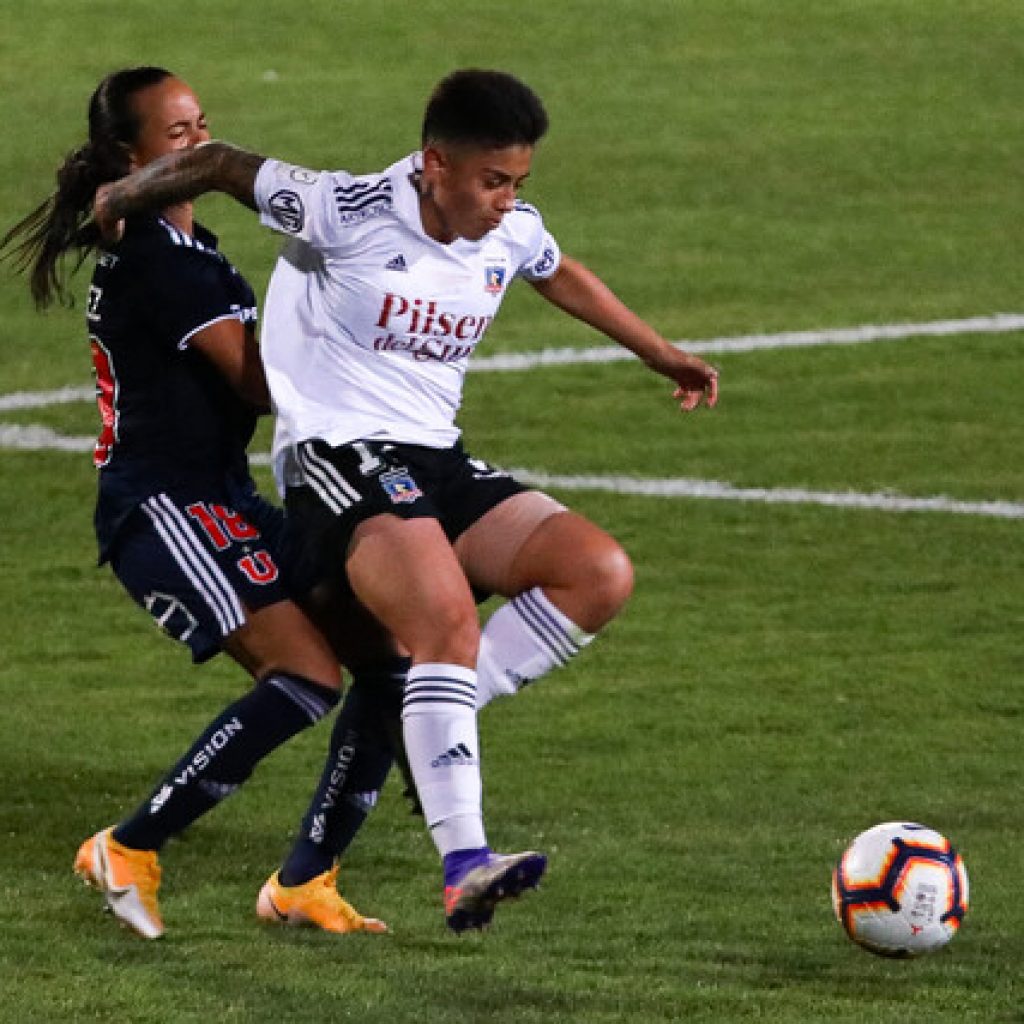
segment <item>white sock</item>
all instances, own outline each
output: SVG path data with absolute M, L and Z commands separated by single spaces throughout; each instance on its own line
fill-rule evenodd
M 441 856 L 456 850 L 481 848 L 487 845 L 482 818 L 482 792 L 475 704 L 476 674 L 472 669 L 450 664 L 427 663 L 414 665 L 407 675 L 402 712 L 403 734 L 408 758 L 428 827 Z
M 477 709 L 482 708 L 496 697 L 511 694 L 555 668 L 564 665 L 594 639 L 593 634 L 587 634 L 555 606 L 540 588 L 536 587 L 517 596 L 497 610 L 488 621 L 482 633 L 477 665 Z

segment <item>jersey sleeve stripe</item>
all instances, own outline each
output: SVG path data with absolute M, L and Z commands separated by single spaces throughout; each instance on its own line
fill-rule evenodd
M 352 213 L 360 211 L 375 203 L 386 203 L 391 201 L 392 192 L 390 180 L 385 179 L 368 191 L 350 194 L 335 188 L 335 200 L 339 213 Z
M 356 182 L 348 186 L 338 185 L 334 187 L 334 192 L 337 197 L 342 198 L 356 197 L 370 191 L 380 188 L 382 181 L 365 181 L 363 182 Z
M 195 327 L 186 333 L 177 343 L 177 348 L 182 351 L 188 348 L 190 340 L 197 334 L 208 327 L 216 323 L 226 320 L 237 320 L 244 323 L 244 318 L 241 311 L 231 311 L 217 316 Z

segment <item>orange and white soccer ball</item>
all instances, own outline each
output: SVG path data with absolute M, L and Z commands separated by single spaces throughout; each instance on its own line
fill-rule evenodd
M 844 852 L 832 875 L 832 900 L 836 916 L 852 940 L 873 953 L 890 957 L 911 957 L 936 951 L 947 944 L 957 931 L 968 908 L 969 884 L 963 861 L 945 836 L 918 823 L 884 822 L 858 835 Z

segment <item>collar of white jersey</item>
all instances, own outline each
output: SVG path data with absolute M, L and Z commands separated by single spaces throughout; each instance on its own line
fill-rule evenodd
M 450 252 L 461 253 L 478 251 L 482 244 L 482 240 L 473 241 L 460 237 L 455 238 L 451 243 L 443 243 L 431 238 L 424 230 L 420 205 L 420 194 L 414 183 L 416 176 L 422 173 L 423 162 L 422 151 L 418 150 L 401 159 L 386 169 L 384 173 L 392 181 L 393 209 L 396 216 L 415 232 L 425 239 Z M 502 222 L 502 226 L 506 226 L 507 216 Z
M 415 151 L 389 167 L 385 173 L 392 181 L 393 208 L 397 217 L 418 233 L 423 234 L 422 220 L 419 203 L 419 193 L 414 184 L 414 177 L 422 172 L 422 151 Z

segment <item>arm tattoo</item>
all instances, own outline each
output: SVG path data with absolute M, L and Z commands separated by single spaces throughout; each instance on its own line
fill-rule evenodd
M 169 154 L 154 161 L 138 171 L 112 184 L 107 200 L 108 211 L 113 217 L 120 218 L 144 211 L 153 211 L 191 199 L 209 191 L 220 191 L 232 196 L 242 204 L 256 210 L 254 189 L 257 172 L 266 158 L 221 142 L 211 142 L 199 147 Z

